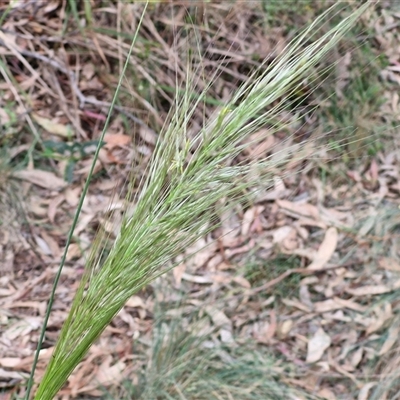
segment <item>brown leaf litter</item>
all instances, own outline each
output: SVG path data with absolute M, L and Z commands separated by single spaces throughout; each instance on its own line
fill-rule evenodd
M 400 222 L 400 158 L 398 152 L 386 149 L 354 170 L 345 169 L 348 178 L 334 183 L 320 181 L 315 162 L 295 159 L 282 170 L 272 171 L 271 190 L 261 193 L 253 205 L 222 216 L 222 227 L 193 245 L 186 253 L 197 252 L 190 260 L 177 259 L 178 266 L 163 280 L 187 295 L 184 306 L 200 308 L 209 319 L 209 327 L 218 330 L 218 340 L 228 346 L 241 345 L 248 340 L 269 348 L 293 369 L 291 376 L 281 376 L 286 382 L 328 399 L 350 398 L 353 388 L 359 391 L 358 400 L 366 400 L 380 378 L 371 367 L 372 360 L 380 359 L 379 374 L 388 375 L 385 367 L 394 370 L 398 359 L 398 290 L 400 286 L 400 240 L 398 229 Z M 17 2 L 4 22 L 0 40 L 0 53 L 19 86 L 13 86 L 8 79 L 0 84 L 6 95 L 0 105 L 0 116 L 10 118 L 5 102 L 11 99 L 18 104 L 18 119 L 6 140 L 14 140 L 10 158 L 17 158 L 32 142 L 32 137 L 24 133 L 21 121 L 34 127 L 39 142 L 78 143 L 97 139 L 105 118 L 120 66 L 126 55 L 128 44 L 100 32 L 83 38 L 78 29 L 67 30 L 63 38 L 58 35 L 65 9 L 65 2 L 51 1 L 35 5 L 31 2 Z M 23 392 L 22 384 L 29 372 L 48 298 L 69 227 L 91 162 L 90 157 L 77 159 L 71 183 L 64 181 L 67 159 L 30 161 L 24 170 L 13 171 L 6 181 L 18 185 L 17 200 L 1 195 L 2 228 L 0 235 L 0 387 L 8 390 L 1 398 Z M 86 199 L 57 293 L 37 371 L 37 379 L 41 378 L 83 270 L 86 255 L 98 227 L 114 235 L 119 222 L 118 212 L 124 209 L 123 194 L 117 197 L 116 182 L 124 182 L 132 164 L 138 177 L 142 176 L 157 139 L 157 133 L 174 101 L 166 87 L 175 85 L 174 76 L 185 76 L 186 68 L 176 43 L 171 25 L 185 26 L 185 8 L 179 8 L 172 22 L 166 5 L 158 4 L 145 19 L 145 41 L 158 43 L 150 53 L 140 46 L 132 56 L 136 80 L 150 83 L 148 87 L 140 87 L 124 81 L 124 90 L 129 94 L 118 108 L 106 136 L 97 171 L 104 173 L 95 179 Z M 101 387 L 116 388 L 127 378 L 136 383 L 150 341 L 155 295 L 150 288 L 131 298 L 76 370 L 59 395 L 64 399 L 90 395 L 101 397 Z M 274 28 L 273 35 L 267 35 L 257 23 L 259 10 L 255 4 L 237 5 L 232 8 L 223 2 L 201 3 L 206 12 L 198 16 L 209 28 L 202 33 L 201 44 L 209 53 L 204 61 L 206 69 L 217 65 L 221 56 L 225 57 L 219 84 L 208 94 L 215 99 L 225 99 L 248 75 L 242 70 L 258 63 L 251 56 L 273 58 L 286 43 L 282 28 Z M 373 16 L 364 23 L 376 29 L 378 42 L 391 63 L 381 74 L 383 79 L 400 84 L 396 45 L 398 15 L 384 9 L 378 19 Z M 290 148 L 285 136 L 275 135 L 257 147 L 253 145 L 260 133 L 256 133 L 243 156 L 255 159 Z M 398 90 L 388 90 L 380 112 L 386 120 L 398 119 Z M 140 15 L 138 4 L 122 3 L 125 19 L 120 19 L 121 29 L 129 33 Z M 118 10 L 112 5 L 103 10 L 92 10 L 99 22 L 113 27 L 117 20 Z M 341 76 L 335 90 L 340 93 L 347 83 L 350 56 L 348 52 L 338 66 Z M 255 280 L 245 272 L 249 255 L 259 263 L 259 270 L 271 268 Z M 311 145 L 299 147 L 307 156 L 319 151 L 323 157 L 325 149 L 315 147 Z M 199 109 L 194 117 L 193 132 L 209 111 Z M 279 271 L 279 257 L 299 262 Z M 114 218 L 108 225 L 105 221 L 107 210 Z M 312 121 L 302 129 L 314 130 L 316 124 Z M 149 54 L 145 65 L 140 54 Z M 365 376 L 373 376 L 375 380 L 367 382 Z M 26 102 L 21 90 L 29 94 Z M 276 260 L 272 268 L 268 260 Z

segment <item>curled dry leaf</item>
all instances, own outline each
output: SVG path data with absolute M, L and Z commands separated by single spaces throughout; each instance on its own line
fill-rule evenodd
M 291 252 L 295 251 L 298 248 L 299 244 L 299 243 L 296 230 L 294 229 L 290 232 L 290 236 L 289 234 L 282 243 L 282 250 L 283 250 L 290 253 Z
M 51 200 L 48 206 L 47 213 L 48 218 L 51 223 L 54 223 L 55 218 L 58 211 L 60 211 L 60 207 L 62 203 L 63 203 L 65 199 L 64 195 L 61 194 Z

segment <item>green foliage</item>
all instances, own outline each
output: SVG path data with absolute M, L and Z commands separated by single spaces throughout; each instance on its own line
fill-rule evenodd
M 262 4 L 266 19 L 268 24 L 272 26 L 282 27 L 283 26 L 287 29 L 291 25 L 297 22 L 292 20 L 297 20 L 300 15 L 309 15 L 314 14 L 314 9 L 313 0 L 294 0 L 290 1 L 270 0 L 262 0 Z M 282 25 L 282 20 L 286 21 Z
M 105 398 L 112 399 L 117 397 L 121 399 L 150 400 L 178 399 L 183 400 L 228 400 L 233 399 L 254 400 L 267 399 L 276 400 L 296 398 L 296 391 L 286 385 L 281 379 L 286 375 L 290 375 L 291 369 L 290 365 L 285 365 L 279 360 L 273 357 L 266 347 L 258 346 L 251 342 L 243 342 L 239 345 L 229 345 L 223 344 L 217 339 L 218 335 L 215 329 L 210 329 L 206 319 L 200 317 L 200 313 L 195 310 L 186 315 L 178 314 L 172 319 L 168 317 L 167 310 L 162 307 L 157 307 L 150 351 L 150 361 L 140 374 L 139 383 L 135 385 L 129 381 L 125 383 L 118 394 L 111 394 Z M 313 396 L 303 397 L 312 400 Z M 180 309 L 178 304 L 175 309 Z
M 280 254 L 274 258 L 266 260 L 263 260 L 253 256 L 246 264 L 244 273 L 246 278 L 252 285 L 259 286 L 266 282 L 276 278 L 287 271 L 297 268 L 300 268 L 299 258 L 295 256 L 291 256 Z M 274 287 L 274 294 L 280 296 L 285 297 L 297 289 L 301 276 L 297 274 L 293 274 L 292 276 L 282 281 Z
M 328 107 L 322 107 L 322 121 L 327 131 L 334 132 L 329 137 L 329 142 L 331 146 L 339 151 L 344 161 L 351 164 L 366 153 L 374 157 L 382 148 L 382 141 L 384 137 L 379 127 L 379 116 L 380 108 L 384 101 L 384 88 L 379 79 L 379 73 L 387 62 L 383 57 L 377 57 L 372 50 L 372 46 L 367 39 L 363 44 L 351 52 L 349 59 L 349 65 L 340 67 L 336 77 L 339 85 L 345 85 L 342 90 L 335 90 L 329 100 Z M 349 38 L 347 46 L 354 46 L 354 38 Z M 344 137 L 350 141 L 347 145 L 343 145 Z M 342 50 L 344 58 L 346 49 L 346 45 Z M 362 33 L 355 31 L 354 36 Z
M 15 111 L 16 107 L 16 103 L 14 101 L 10 101 L 3 105 L 3 111 L 5 112 L 6 116 L 5 120 L 0 119 L 0 146 L 6 146 L 12 143 L 17 133 L 19 133 L 20 129 L 18 125 L 18 116 Z
M 67 165 L 64 174 L 64 179 L 68 182 L 72 182 L 74 169 L 76 162 L 92 154 L 96 151 L 96 148 L 100 148 L 104 146 L 105 142 L 101 142 L 98 140 L 93 140 L 85 142 L 75 142 L 71 143 L 63 142 L 57 142 L 49 140 L 43 142 L 44 149 L 40 157 L 58 160 L 67 160 Z

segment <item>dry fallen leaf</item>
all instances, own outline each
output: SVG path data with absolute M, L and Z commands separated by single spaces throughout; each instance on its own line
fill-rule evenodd
M 186 248 L 185 253 L 191 256 L 190 263 L 196 268 L 201 268 L 207 261 L 213 257 L 217 249 L 218 245 L 216 241 L 213 241 L 207 238 L 200 238 L 194 243 Z
M 237 247 L 240 242 L 240 238 L 238 237 L 240 233 L 242 224 L 235 212 L 230 212 L 226 211 L 220 215 L 221 221 L 222 221 L 221 226 L 221 238 L 220 240 L 223 247 L 229 247 L 227 248 Z
M 182 263 L 181 263 L 175 267 L 172 271 L 175 282 L 176 287 L 179 288 L 180 288 L 183 274 L 185 273 L 186 269 L 186 264 Z
M 318 396 L 323 399 L 326 400 L 337 400 L 337 398 L 331 390 L 327 388 L 324 388 L 318 391 Z
M 67 256 L 66 260 L 69 261 L 79 258 L 82 254 L 81 251 L 81 247 L 76 243 L 71 243 L 69 247 L 68 248 Z
M 214 280 L 212 276 L 210 276 L 193 275 L 186 273 L 182 273 L 181 278 L 183 280 L 194 283 L 201 284 L 210 284 L 214 283 Z
M 367 310 L 367 306 L 363 306 L 360 304 L 355 302 L 350 299 L 343 299 L 336 297 L 334 297 L 334 299 L 337 303 L 341 305 L 345 308 L 351 309 L 362 313 L 366 311 Z
M 284 321 L 279 325 L 278 330 L 278 335 L 280 339 L 284 339 L 287 337 L 294 325 L 294 324 L 293 320 L 289 319 Z
M 248 147 L 246 151 L 251 159 L 257 159 L 262 156 L 270 149 L 274 146 L 275 142 L 275 137 L 271 134 L 267 134 L 269 133 L 267 129 L 262 129 L 252 135 L 248 139 Z
M 242 222 L 241 233 L 242 236 L 247 236 L 250 230 L 250 228 L 252 224 L 258 215 L 264 210 L 264 206 L 255 206 L 257 207 L 252 207 L 250 208 L 244 213 Z
M 47 171 L 34 169 L 32 170 L 28 170 L 16 171 L 12 173 L 13 177 L 23 180 L 27 181 L 43 188 L 53 190 L 60 190 L 68 185 L 64 180 L 58 177 L 54 173 Z
M 24 373 L 18 372 L 9 371 L 2 369 L 4 368 L 0 368 L 0 381 L 3 380 L 15 380 L 18 382 L 22 380 L 22 379 L 26 379 L 28 376 L 29 375 Z
M 209 306 L 205 307 L 205 312 L 209 315 L 213 322 L 215 326 L 231 326 L 231 322 L 229 318 L 221 311 L 212 306 Z
M 126 302 L 125 306 L 132 307 L 132 308 L 141 307 L 145 307 L 145 305 L 142 298 L 138 296 L 133 296 Z
M 351 213 L 349 211 L 348 213 L 339 211 L 333 208 L 325 208 L 321 206 L 320 208 L 321 214 L 321 218 L 325 223 L 329 225 L 334 226 L 348 227 L 348 228 L 352 227 L 353 223 L 353 217 Z
M 275 311 L 272 309 L 270 312 L 270 323 L 267 330 L 265 332 L 265 340 L 268 342 L 275 336 L 277 328 L 277 320 Z
M 396 272 L 400 272 L 400 265 L 395 259 L 387 257 L 382 257 L 378 262 L 379 267 L 383 269 Z
M 273 243 L 280 243 L 289 236 L 292 231 L 294 231 L 294 228 L 290 226 L 286 225 L 281 227 L 280 227 L 273 232 Z
M 46 255 L 52 255 L 52 252 L 49 246 L 44 239 L 37 235 L 33 235 L 33 237 L 37 244 L 41 252 Z
M 220 338 L 222 343 L 234 343 L 234 339 L 231 331 L 227 329 L 221 329 L 219 333 L 220 334 Z
M 350 360 L 350 363 L 353 368 L 355 368 L 352 370 L 355 370 L 361 361 L 363 356 L 364 350 L 361 346 L 360 348 L 355 351 L 352 356 Z
M 145 127 L 141 126 L 139 129 L 139 134 L 142 139 L 147 143 L 154 146 L 156 145 L 158 138 L 158 137 L 155 132 Z
M 372 159 L 369 170 L 370 174 L 370 175 L 372 182 L 377 182 L 379 174 L 379 167 L 375 159 Z
M 18 338 L 29 335 L 33 331 L 37 330 L 41 325 L 41 319 L 37 317 L 27 317 L 23 319 L 25 320 L 20 320 L 16 322 L 12 325 L 6 328 L 8 330 L 4 330 L 2 334 L 2 339 L 5 340 L 15 341 Z M 16 302 L 13 302 L 12 305 L 16 305 Z
M 126 368 L 126 364 L 121 360 L 115 364 L 111 366 L 112 360 L 112 356 L 108 356 L 105 360 L 99 367 L 94 379 L 98 383 L 103 386 L 107 386 L 113 384 L 119 383 L 124 377 L 123 372 Z
M 307 203 L 299 203 L 291 202 L 287 200 L 276 200 L 276 202 L 281 209 L 286 210 L 291 213 L 292 216 L 304 217 L 312 219 L 316 221 L 320 221 L 320 216 L 317 206 Z
M 123 134 L 118 134 L 120 133 L 114 134 L 110 133 L 106 133 L 104 137 L 104 142 L 106 143 L 105 147 L 110 150 L 116 147 L 121 147 L 126 146 L 130 144 L 132 140 L 130 136 Z
M 336 248 L 338 239 L 338 233 L 336 228 L 330 227 L 326 232 L 323 242 L 322 242 L 314 259 L 307 269 L 314 270 L 322 269 L 332 256 Z
M 377 383 L 375 382 L 370 382 L 364 385 L 363 385 L 359 392 L 357 399 L 358 400 L 367 400 L 370 398 L 369 395 L 370 391 L 373 387 L 377 385 Z
M 0 358 L 0 365 L 1 367 L 12 368 L 18 366 L 21 362 L 21 358 L 11 357 L 3 357 L 5 358 Z
M 366 331 L 366 335 L 370 335 L 372 333 L 377 331 L 383 327 L 386 323 L 388 321 L 393 318 L 393 314 L 392 307 L 390 303 L 386 302 L 381 309 L 381 307 L 376 307 L 374 311 L 377 316 L 368 327 Z
M 376 286 L 371 285 L 360 287 L 352 289 L 351 288 L 345 289 L 346 292 L 352 295 L 356 296 L 373 295 L 377 295 L 381 294 L 388 293 L 400 287 L 400 282 L 397 281 L 390 287 L 383 285 L 374 285 Z
M 399 326 L 394 325 L 389 328 L 388 332 L 388 336 L 385 341 L 381 349 L 378 354 L 380 355 L 384 355 L 385 354 L 391 349 L 398 339 L 400 330 L 400 326 Z
M 307 306 L 301 303 L 300 300 L 296 299 L 292 299 L 288 298 L 289 299 L 284 298 L 283 297 L 282 302 L 289 307 L 293 307 L 303 311 L 307 313 L 311 312 L 311 309 Z
M 72 131 L 70 127 L 53 121 L 47 118 L 42 117 L 34 113 L 35 114 L 32 114 L 33 119 L 43 128 L 50 133 L 54 134 L 61 137 L 66 138 L 70 137 L 72 135 Z
M 308 345 L 306 363 L 314 363 L 320 360 L 324 353 L 326 349 L 330 346 L 331 342 L 331 338 L 326 334 L 322 328 L 319 328 L 315 333 L 313 337 L 309 340 Z
M 247 289 L 250 289 L 251 287 L 251 283 L 245 278 L 241 276 L 235 276 L 237 277 L 233 277 L 232 281 L 243 287 Z

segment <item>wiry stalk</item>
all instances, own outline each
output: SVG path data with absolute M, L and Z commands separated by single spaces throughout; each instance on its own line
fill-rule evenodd
M 286 48 L 284 54 L 256 78 L 239 89 L 228 104 L 193 137 L 186 136 L 188 123 L 195 110 L 207 93 L 207 88 L 196 101 L 189 101 L 194 81 L 188 81 L 185 96 L 178 102 L 172 118 L 161 134 L 136 203 L 133 215 L 126 215 L 114 244 L 104 263 L 100 264 L 96 245 L 87 265 L 86 272 L 72 306 L 69 316 L 62 329 L 53 355 L 35 397 L 41 400 L 53 398 L 88 351 L 90 347 L 133 294 L 170 268 L 170 261 L 199 238 L 216 227 L 216 203 L 220 212 L 244 197 L 243 193 L 260 185 L 271 167 L 276 167 L 276 163 L 268 159 L 233 165 L 232 161 L 246 147 L 245 142 L 254 132 L 275 120 L 279 120 L 279 114 L 285 107 L 283 97 L 300 87 L 301 82 L 318 62 L 333 48 L 367 8 L 366 3 L 339 23 L 336 27 L 311 44 L 304 47 L 304 43 L 312 38 L 322 17 L 313 23 L 293 42 Z M 273 134 L 277 127 L 271 126 L 268 134 Z

